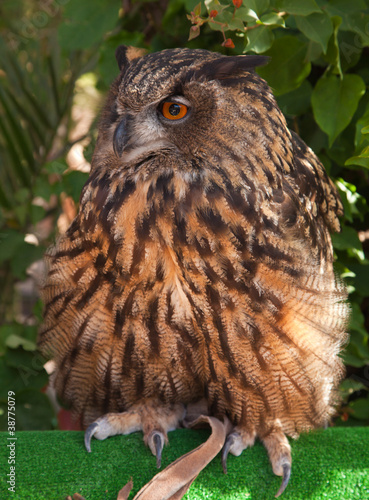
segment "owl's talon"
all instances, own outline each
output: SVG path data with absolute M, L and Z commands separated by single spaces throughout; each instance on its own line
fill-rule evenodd
M 93 423 L 89 425 L 85 432 L 84 440 L 85 446 L 88 452 L 91 452 L 91 441 L 92 437 L 96 432 L 98 428 L 99 424 L 97 422 L 93 422 Z
M 230 449 L 234 443 L 234 433 L 232 433 L 228 435 L 224 445 L 222 449 L 222 457 L 221 455 L 222 461 L 222 465 L 224 473 L 227 474 L 227 460 Z
M 161 458 L 163 446 L 161 438 L 159 434 L 155 434 L 153 438 L 153 439 L 155 446 L 157 462 L 157 468 L 160 468 L 161 466 Z
M 222 451 L 222 464 L 224 473 L 227 474 L 227 459 L 229 452 L 237 456 L 240 455 L 245 446 L 242 445 L 242 439 L 240 435 L 236 432 L 231 432 L 227 437 L 224 445 Z
M 288 485 L 291 473 L 291 466 L 289 463 L 285 463 L 282 465 L 283 469 L 283 474 L 282 483 L 276 495 L 275 494 L 275 498 L 279 497 L 284 491 Z
M 165 441 L 165 437 L 163 433 L 159 431 L 153 431 L 150 435 L 148 439 L 148 445 L 154 456 L 156 456 L 157 462 L 156 461 L 157 467 L 158 468 L 162 467 L 161 466 L 161 462 L 162 452 L 164 445 Z

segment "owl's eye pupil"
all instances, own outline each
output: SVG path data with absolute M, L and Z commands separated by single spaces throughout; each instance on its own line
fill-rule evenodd
M 176 116 L 181 112 L 181 108 L 178 104 L 174 103 L 170 105 L 168 110 L 169 112 L 172 116 Z
M 173 120 L 171 121 L 179 120 L 183 118 L 187 115 L 189 109 L 184 103 L 170 101 L 164 101 L 159 109 L 164 118 L 168 120 Z

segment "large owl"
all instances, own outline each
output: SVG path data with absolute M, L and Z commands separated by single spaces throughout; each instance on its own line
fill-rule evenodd
M 102 116 L 90 176 L 81 195 L 79 213 L 65 234 L 47 254 L 48 274 L 42 294 L 46 309 L 38 345 L 56 362 L 53 383 L 59 396 L 71 405 L 86 427 L 86 445 L 89 450 L 92 435 L 99 439 L 140 430 L 159 463 L 168 432 L 182 425 L 191 406 L 200 402 L 208 415 L 230 423 L 222 454 L 224 468 L 228 453 L 239 454 L 259 437 L 268 451 L 274 473 L 283 477 L 279 495 L 287 485 L 291 469 L 290 447 L 286 436 L 297 437 L 300 432 L 326 425 L 333 413 L 338 383 L 344 370 L 338 355 L 346 339 L 347 308 L 344 287 L 335 278 L 330 230 L 337 231 L 342 207 L 337 191 L 317 157 L 296 134 L 290 131 L 268 85 L 253 70 L 267 61 L 259 56 L 228 57 L 202 50 L 176 49 L 145 55 L 137 50 L 121 46 L 116 52 L 121 73 L 112 85 Z

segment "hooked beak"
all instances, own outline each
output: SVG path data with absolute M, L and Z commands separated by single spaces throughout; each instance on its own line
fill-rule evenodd
M 113 146 L 116 156 L 121 156 L 129 141 L 130 137 L 130 129 L 129 125 L 131 120 L 132 120 L 131 116 L 127 114 L 123 118 L 120 122 L 115 130 L 113 138 Z
M 138 119 L 128 112 L 123 115 L 114 132 L 113 137 L 113 147 L 115 155 L 119 158 L 123 165 L 143 158 L 164 149 L 173 149 L 173 144 L 160 134 L 160 130 L 155 125 L 155 120 L 153 125 L 153 120 L 144 116 Z

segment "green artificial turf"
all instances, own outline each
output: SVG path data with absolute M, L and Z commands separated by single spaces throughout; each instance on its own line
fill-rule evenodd
M 74 431 L 16 432 L 16 493 L 7 491 L 7 475 L 10 467 L 9 462 L 8 433 L 0 432 L 0 499 L 33 500 L 64 500 L 66 496 L 78 492 L 88 500 L 116 500 L 119 489 L 133 476 L 134 487 L 129 499 L 156 474 L 155 459 L 144 445 L 141 432 L 126 436 L 115 436 L 104 441 L 92 440 L 92 453 L 86 453 L 83 442 L 83 433 Z M 287 500 L 323 499 L 328 500 L 369 500 L 369 428 L 359 427 L 338 427 L 303 435 L 296 441 L 291 442 L 293 460 L 290 484 L 280 499 Z M 227 475 L 223 474 L 219 455 L 214 459 L 198 477 L 184 498 L 192 500 L 219 499 L 235 500 L 242 499 L 264 500 L 273 499 L 282 479 L 274 476 L 265 450 L 259 442 L 253 447 L 244 451 L 240 457 L 229 456 Z M 209 431 L 180 429 L 169 434 L 170 445 L 163 452 L 163 467 L 200 444 L 208 437 Z

